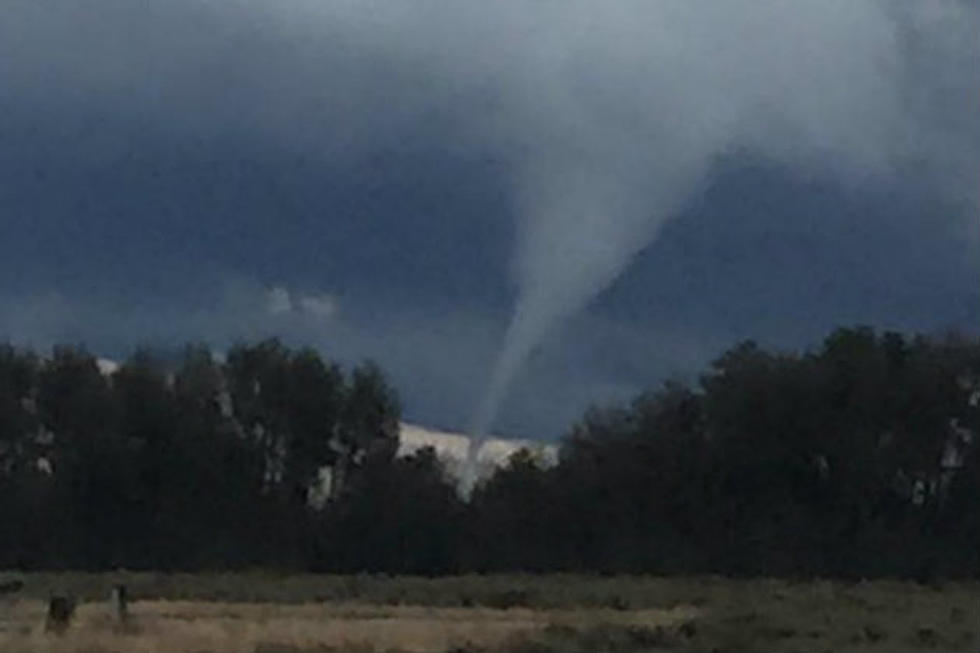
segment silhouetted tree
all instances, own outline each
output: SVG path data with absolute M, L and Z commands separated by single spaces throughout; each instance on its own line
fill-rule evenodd
M 109 376 L 83 347 L 58 346 L 48 358 L 0 345 L 0 566 L 26 568 L 238 568 L 261 565 L 281 568 L 426 574 L 502 570 L 874 576 L 980 576 L 980 342 L 960 336 L 927 339 L 858 327 L 835 330 L 819 347 L 804 353 L 771 352 L 747 341 L 723 353 L 693 387 L 671 382 L 624 405 L 589 409 L 563 441 L 558 466 L 546 469 L 529 452 L 520 452 L 462 502 L 432 449 L 398 459 L 399 400 L 377 365 L 366 363 L 346 374 L 311 349 L 293 351 L 276 340 L 234 347 L 222 364 L 203 346 L 188 347 L 176 368 L 146 351 L 137 351 Z M 330 467 L 333 495 L 320 511 L 307 498 L 323 467 Z
M 508 463 L 490 478 L 474 488 L 470 502 L 470 517 L 467 530 L 468 557 L 467 564 L 482 572 L 493 571 L 543 571 L 561 567 L 562 552 L 556 549 L 556 537 L 560 517 L 554 513 L 566 506 L 559 505 L 552 491 L 550 473 L 542 468 L 528 450 L 521 450 L 512 455 Z
M 322 537 L 317 568 L 349 572 L 387 572 L 431 575 L 454 571 L 462 524 L 462 505 L 453 484 L 449 481 L 433 450 L 425 448 L 405 458 L 372 457 L 367 460 L 340 500 L 330 505 L 321 518 Z
M 120 436 L 118 411 L 108 381 L 100 372 L 96 359 L 82 348 L 63 346 L 54 348 L 52 357 L 42 368 L 39 385 L 38 408 L 45 429 L 52 434 L 51 459 L 56 497 L 46 516 L 52 528 L 50 535 L 56 565 L 86 568 L 104 567 L 122 563 L 125 534 L 118 531 L 117 513 L 129 511 L 123 504 L 128 500 L 120 488 L 128 488 L 132 481 L 130 449 Z

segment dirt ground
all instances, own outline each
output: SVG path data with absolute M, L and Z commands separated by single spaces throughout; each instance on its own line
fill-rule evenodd
M 0 638 L 0 651 L 20 652 L 31 651 L 72 652 L 93 651 L 147 653 L 173 653 L 177 651 L 205 651 L 217 653 L 252 651 L 315 651 L 319 650 L 441 652 L 457 649 L 499 650 L 522 636 L 538 635 L 548 626 L 562 625 L 569 628 L 598 621 L 626 626 L 672 626 L 697 614 L 694 609 L 619 611 L 462 608 L 439 608 L 412 606 L 393 607 L 313 604 L 211 603 L 183 601 L 146 601 L 132 605 L 132 616 L 124 627 L 117 624 L 108 605 L 82 604 L 67 632 L 60 636 L 44 632 L 44 602 L 21 601 L 7 606 Z
M 512 651 L 518 653 L 611 653 L 653 650 L 740 652 L 957 651 L 976 653 L 980 648 L 980 585 L 965 583 L 929 586 L 892 582 L 835 583 L 770 580 L 683 579 L 502 576 L 417 579 L 350 577 L 193 576 L 127 575 L 133 596 L 128 623 L 118 624 L 109 601 L 98 596 L 100 587 L 110 588 L 120 575 L 27 575 L 23 595 L 0 598 L 0 652 L 225 652 L 326 651 L 444 653 Z M 58 586 L 81 598 L 73 622 L 63 636 L 45 632 L 46 595 Z M 276 594 L 291 587 L 289 596 Z

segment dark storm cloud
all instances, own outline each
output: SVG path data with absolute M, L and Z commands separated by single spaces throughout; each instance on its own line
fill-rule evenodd
M 393 3 L 299 0 L 283 3 L 237 0 L 219 3 L 184 0 L 145 3 L 105 0 L 86 2 L 9 0 L 0 23 L 0 67 L 7 110 L 49 115 L 55 121 L 80 113 L 123 124 L 115 146 L 127 150 L 140 129 L 175 137 L 216 139 L 225 135 L 347 158 L 419 131 L 432 140 L 434 131 L 456 147 L 481 148 L 518 166 L 525 195 L 574 161 L 588 178 L 629 175 L 635 163 L 644 165 L 643 183 L 657 185 L 659 176 L 681 175 L 690 162 L 728 147 L 747 144 L 794 163 L 826 164 L 874 173 L 916 155 L 934 165 L 977 160 L 975 105 L 978 11 L 974 3 L 860 0 L 821 2 L 615 2 L 597 13 L 589 2 Z M 78 158 L 109 153 L 80 150 Z
M 281 331 L 380 358 L 399 370 L 420 369 L 411 405 L 436 405 L 446 391 L 454 423 L 473 403 L 501 333 L 502 309 L 516 296 L 518 308 L 496 395 L 513 379 L 520 387 L 587 388 L 598 395 L 621 394 L 646 379 L 620 380 L 578 357 L 591 341 L 616 341 L 617 325 L 603 321 L 593 334 L 556 343 L 521 376 L 520 366 L 546 332 L 610 285 L 645 247 L 646 280 L 632 280 L 667 297 L 683 257 L 652 242 L 670 217 L 687 216 L 684 229 L 697 229 L 697 199 L 704 196 L 719 159 L 744 149 L 789 177 L 816 178 L 844 190 L 833 211 L 868 189 L 911 187 L 936 201 L 904 217 L 914 228 L 881 219 L 855 228 L 910 233 L 976 235 L 976 170 L 980 165 L 978 9 L 976 3 L 866 0 L 703 2 L 686 0 L 594 2 L 288 2 L 171 0 L 167 2 L 9 0 L 0 9 L 0 209 L 7 236 L 0 268 L 11 281 L 1 333 L 71 339 L 75 333 L 111 339 L 214 337 Z M 665 311 L 697 322 L 691 338 L 715 345 L 726 333 L 796 331 L 760 317 L 745 286 L 723 286 L 728 305 L 707 284 L 695 288 L 707 301 L 656 305 L 643 314 L 653 341 L 675 351 Z M 302 293 L 336 295 L 339 312 L 329 339 L 296 314 L 277 321 L 249 304 L 280 284 Z M 753 212 L 792 222 L 795 205 L 786 204 L 783 216 L 750 207 L 701 222 L 708 235 L 744 233 L 720 220 L 748 220 Z M 793 314 L 870 315 L 840 308 L 849 288 L 839 288 L 826 303 L 794 304 Z M 922 275 L 872 271 L 871 281 L 911 285 L 917 277 L 945 281 L 946 269 Z M 893 320 L 925 295 L 913 292 L 877 313 Z M 842 236 L 821 246 L 827 251 L 848 242 L 848 223 L 831 221 Z M 934 260 L 904 258 L 895 267 L 930 271 Z M 122 317 L 127 329 L 100 327 L 102 312 Z M 248 291 L 228 291 L 222 275 L 245 280 Z M 794 271 L 837 262 L 802 257 Z M 605 308 L 614 312 L 623 288 L 615 287 Z M 579 362 L 571 375 L 551 356 Z M 904 257 L 912 249 L 884 237 Z M 883 200 L 869 210 L 891 210 Z M 715 255 L 705 264 L 725 268 Z M 848 277 L 869 271 L 858 264 Z

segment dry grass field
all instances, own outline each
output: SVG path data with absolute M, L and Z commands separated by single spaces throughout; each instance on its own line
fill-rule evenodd
M 663 579 L 640 577 L 528 576 L 471 576 L 435 579 L 372 577 L 279 576 L 272 574 L 184 575 L 140 574 L 2 574 L 0 580 L 15 576 L 26 581 L 22 592 L 0 599 L 0 652 L 251 652 L 300 651 L 411 652 L 620 653 L 657 650 L 738 652 L 847 651 L 907 652 L 918 651 L 980 651 L 980 583 L 957 583 L 929 586 L 892 582 L 801 582 L 707 578 Z M 63 636 L 44 632 L 45 598 L 52 592 L 71 592 L 80 602 L 74 621 Z M 131 620 L 124 626 L 116 623 L 107 599 L 111 585 L 126 582 L 132 595 Z

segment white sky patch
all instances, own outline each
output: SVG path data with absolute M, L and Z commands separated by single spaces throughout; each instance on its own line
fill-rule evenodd
M 307 295 L 301 297 L 298 304 L 304 313 L 315 318 L 323 320 L 328 320 L 334 318 L 337 314 L 338 307 L 336 299 L 331 295 L 324 293 L 323 294 Z
M 338 313 L 338 303 L 335 296 L 324 292 L 317 292 L 302 294 L 288 289 L 282 286 L 275 286 L 265 292 L 264 303 L 265 313 L 277 317 L 290 316 L 310 318 L 320 322 L 334 319 Z
M 266 310 L 273 315 L 278 315 L 293 312 L 293 305 L 289 291 L 283 287 L 275 286 L 266 293 Z

